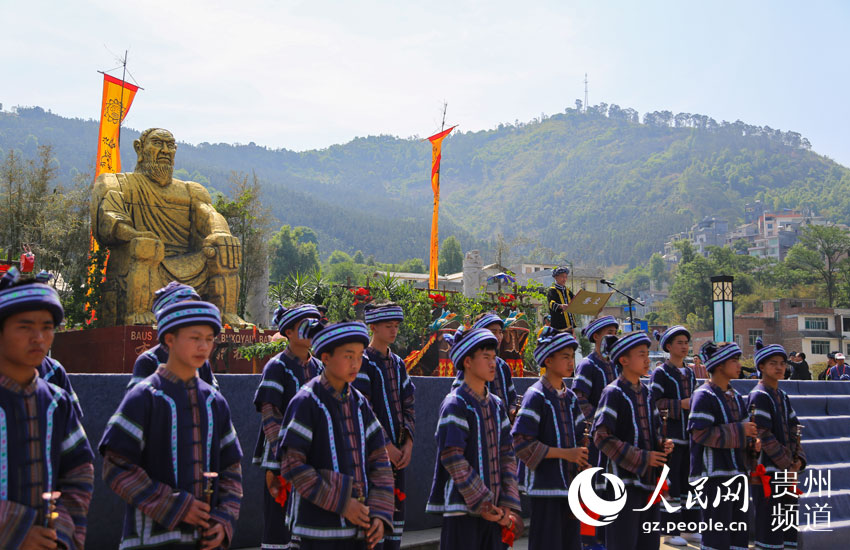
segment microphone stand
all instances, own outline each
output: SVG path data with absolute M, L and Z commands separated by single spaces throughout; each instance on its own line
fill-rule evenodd
M 629 311 L 629 318 L 632 331 L 635 331 L 634 314 L 634 304 L 637 303 L 638 305 L 645 306 L 645 303 L 623 292 L 615 287 L 611 281 L 601 280 L 602 283 L 605 284 L 612 290 L 626 298 L 627 300 Z

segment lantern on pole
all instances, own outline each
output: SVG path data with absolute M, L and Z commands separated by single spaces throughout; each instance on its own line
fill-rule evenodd
M 720 275 L 711 278 L 714 326 L 714 342 L 734 342 L 733 289 L 733 276 Z

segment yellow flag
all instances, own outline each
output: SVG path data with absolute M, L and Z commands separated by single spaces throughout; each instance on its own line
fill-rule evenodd
M 138 87 L 108 75 L 104 74 L 101 116 L 96 163 L 95 178 L 104 173 L 116 173 L 121 171 L 121 164 L 119 146 L 119 135 L 121 124 L 128 112 L 137 91 Z M 87 297 L 92 294 L 92 287 L 100 270 L 100 277 L 105 278 L 106 264 L 100 266 L 93 262 L 89 268 Z M 90 314 L 86 322 L 90 325 L 96 318 L 96 312 L 91 304 L 87 302 L 84 309 Z M 99 250 L 99 246 L 95 238 L 90 234 L 90 257 L 94 257 Z
M 108 75 L 104 75 L 102 105 L 95 178 L 103 173 L 115 173 L 121 171 L 121 165 L 119 149 L 119 132 L 120 126 L 130 108 L 138 87 Z

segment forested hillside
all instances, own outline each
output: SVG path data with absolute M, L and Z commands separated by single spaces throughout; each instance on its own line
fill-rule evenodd
M 660 249 L 666 236 L 682 230 L 705 215 L 726 216 L 733 223 L 742 216 L 744 203 L 757 198 L 776 208 L 805 208 L 836 222 L 850 223 L 850 171 L 813 151 L 807 140 L 798 134 L 738 123 L 717 122 L 707 116 L 665 112 L 646 113 L 641 122 L 636 111 L 603 104 L 583 110 L 573 109 L 526 123 L 505 124 L 493 130 L 455 133 L 443 142 L 441 235 L 457 235 L 465 250 L 475 246 L 488 248 L 500 232 L 509 241 L 521 236 L 523 244 L 513 248 L 516 255 L 550 250 L 577 263 L 616 264 L 645 261 L 653 251 Z M 336 249 L 373 255 L 381 261 L 394 262 L 427 255 L 431 194 L 429 179 L 430 145 L 422 140 L 379 136 L 362 138 L 321 150 L 298 152 L 271 149 L 251 144 L 181 144 L 177 154 L 178 177 L 191 178 L 223 191 L 231 171 L 256 172 L 263 184 L 265 201 L 281 224 L 310 226 L 318 233 L 322 255 Z M 38 145 L 52 145 L 60 179 L 92 171 L 97 122 L 64 118 L 35 107 L 13 111 L 0 113 L 0 153 L 13 147 L 32 158 Z M 124 170 L 131 170 L 136 162 L 130 143 L 139 133 L 128 129 L 122 134 Z

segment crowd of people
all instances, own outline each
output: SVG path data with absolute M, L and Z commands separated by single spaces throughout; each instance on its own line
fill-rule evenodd
M 740 502 L 725 498 L 706 503 L 740 477 L 762 486 L 753 493 L 758 548 L 795 547 L 797 530 L 771 530 L 774 509 L 794 497 L 768 498 L 790 474 L 804 470 L 806 461 L 796 428 L 799 423 L 787 395 L 778 386 L 792 357 L 779 345 L 758 346 L 753 359 L 761 379 L 749 395 L 740 395 L 729 383 L 740 376 L 742 351 L 735 343 L 706 343 L 698 355 L 704 374 L 686 365 L 692 334 L 683 326 L 672 326 L 659 336 L 659 345 L 670 357 L 649 376 L 651 339 L 644 332 L 621 333 L 617 320 L 609 316 L 594 319 L 580 330 L 595 349 L 576 366 L 576 326 L 568 315 L 539 332 L 534 355 L 542 376 L 518 397 L 507 364 L 497 356 L 505 320 L 487 311 L 447 338 L 457 377 L 441 405 L 435 434 L 437 451 L 427 503 L 406 501 L 405 485 L 416 439 L 415 388 L 402 359 L 391 351 L 405 313 L 396 303 L 368 304 L 364 321 L 328 323 L 314 304 L 278 306 L 273 321 L 288 346 L 266 363 L 253 402 L 261 420 L 252 462 L 264 472 L 263 549 L 399 549 L 407 506 L 420 506 L 442 518 L 441 549 L 505 549 L 524 530 L 523 516 L 530 516 L 529 549 L 658 549 L 663 534 L 671 545 L 697 541 L 706 549 L 747 548 L 748 533 L 729 526 L 747 521 Z M 132 380 L 96 448 L 103 458 L 103 479 L 126 505 L 120 548 L 229 548 L 242 499 L 241 447 L 208 360 L 222 325 L 219 310 L 185 285 L 173 283 L 155 293 L 158 346 L 139 356 Z M 93 484 L 93 452 L 81 424 L 82 411 L 63 367 L 46 356 L 64 314 L 57 294 L 42 276 L 26 281 L 12 268 L 0 281 L 0 547 L 18 549 L 83 548 Z M 589 532 L 570 503 L 570 483 L 589 468 L 599 468 L 623 482 L 625 505 L 614 522 Z M 618 486 L 596 473 L 595 489 L 615 501 Z M 838 380 L 850 375 L 838 355 L 827 376 Z M 719 527 L 698 534 L 693 526 L 703 521 Z M 556 271 L 556 296 L 565 296 Z M 528 507 L 523 510 L 520 494 L 528 495 Z

